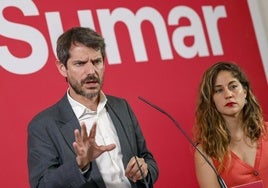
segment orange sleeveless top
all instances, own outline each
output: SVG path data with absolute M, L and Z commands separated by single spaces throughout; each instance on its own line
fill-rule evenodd
M 259 140 L 256 155 L 254 167 L 251 166 L 246 163 L 238 158 L 232 151 L 231 154 L 231 161 L 229 165 L 228 163 L 228 168 L 221 173 L 220 174 L 220 175 L 224 180 L 227 186 L 230 187 L 239 185 L 256 181 L 261 180 L 262 180 L 265 188 L 268 188 L 268 135 L 266 135 Z M 214 162 L 214 164 L 217 169 L 217 162 Z M 268 125 L 268 122 L 265 124 Z

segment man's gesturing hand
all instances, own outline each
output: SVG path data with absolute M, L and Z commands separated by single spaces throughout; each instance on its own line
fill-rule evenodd
M 73 146 L 76 154 L 76 160 L 78 165 L 81 170 L 83 170 L 88 167 L 89 163 L 95 159 L 99 156 L 104 152 L 113 150 L 116 147 L 115 144 L 112 144 L 105 146 L 104 145 L 98 146 L 95 140 L 96 130 L 96 123 L 94 123 L 90 131 L 89 135 L 87 135 L 86 125 L 82 122 L 81 129 L 81 134 L 77 128 L 74 132 L 75 138 L 75 142 L 73 142 Z

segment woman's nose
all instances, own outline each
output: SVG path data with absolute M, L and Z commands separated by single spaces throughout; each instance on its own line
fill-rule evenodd
M 227 99 L 232 97 L 232 93 L 229 89 L 225 89 L 224 95 L 225 93 L 225 98 Z

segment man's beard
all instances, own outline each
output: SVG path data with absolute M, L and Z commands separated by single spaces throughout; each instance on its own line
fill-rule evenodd
M 68 81 L 71 87 L 75 92 L 76 94 L 86 97 L 88 99 L 92 99 L 99 95 L 100 93 L 100 89 L 101 91 L 102 84 L 101 80 L 93 75 L 91 75 L 87 77 L 80 82 L 82 83 L 80 83 L 77 81 L 73 81 L 72 79 L 68 79 Z M 89 81 L 94 81 L 98 83 L 99 83 L 100 87 L 96 92 L 92 93 L 87 93 L 84 91 L 82 89 L 83 84 L 84 84 Z

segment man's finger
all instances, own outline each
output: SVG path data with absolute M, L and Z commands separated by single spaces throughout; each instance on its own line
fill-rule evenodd
M 94 123 L 90 131 L 89 138 L 95 138 L 96 132 L 96 123 Z

